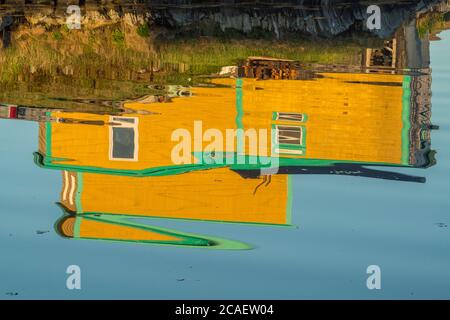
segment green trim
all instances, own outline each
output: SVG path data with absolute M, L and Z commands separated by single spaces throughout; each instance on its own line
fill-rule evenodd
M 49 159 L 52 155 L 52 125 L 51 121 L 47 121 L 45 122 L 45 126 L 46 138 L 45 136 L 46 146 L 45 150 L 46 152 L 46 157 L 49 157 Z M 46 117 L 49 119 L 51 116 L 51 112 L 46 112 Z
M 215 164 L 219 166 L 224 166 L 228 168 L 239 170 L 240 169 L 245 169 L 252 168 L 250 169 L 268 168 L 272 168 L 272 162 L 276 159 L 278 165 L 278 157 L 256 156 L 251 156 L 243 154 L 240 155 L 235 152 L 219 152 L 221 151 L 215 153 L 214 159 L 210 159 L 210 154 L 206 153 L 198 152 L 194 152 L 194 156 L 197 158 L 209 159 L 208 161 Z
M 76 219 L 82 219 L 94 221 L 109 224 L 133 228 L 156 233 L 167 236 L 179 238 L 184 239 L 181 241 L 172 241 L 166 240 L 161 243 L 176 243 L 186 245 L 194 245 L 205 246 L 209 245 L 209 241 L 206 241 L 203 239 L 195 237 L 185 237 L 182 235 L 177 233 L 171 232 L 171 230 L 165 228 L 151 227 L 147 225 L 143 224 L 129 222 L 125 221 L 122 217 L 112 216 L 103 217 L 93 216 L 77 216 Z M 161 242 L 156 240 L 142 240 L 142 241 L 147 242 Z M 142 242 L 139 240 L 128 240 L 126 241 L 138 242 Z
M 230 165 L 224 164 L 199 164 L 150 168 L 141 170 L 112 169 L 96 167 L 60 164 L 54 164 L 44 158 L 39 152 L 34 152 L 34 161 L 39 167 L 56 170 L 63 170 L 104 174 L 140 177 L 173 175 L 198 170 L 203 170 L 228 167 L 234 170 L 258 170 L 262 168 L 270 168 L 272 163 L 278 163 L 280 167 L 285 166 L 303 166 L 307 167 L 326 166 L 332 166 L 338 164 L 357 164 L 369 166 L 379 166 L 404 167 L 410 165 L 395 164 L 384 162 L 343 161 L 339 161 L 326 159 L 300 158 L 276 157 L 262 157 L 245 155 L 244 160 L 242 164 L 235 163 Z M 195 153 L 197 157 L 202 153 Z M 233 157 L 236 157 L 235 152 Z
M 238 78 L 236 81 L 236 119 L 235 117 L 236 126 L 239 130 L 244 128 L 242 119 L 244 114 L 243 109 L 243 87 L 242 89 L 243 83 L 243 79 Z
M 204 163 L 197 164 L 179 165 L 163 166 L 143 169 L 139 170 L 123 169 L 104 168 L 92 166 L 85 166 L 69 164 L 57 164 L 53 163 L 54 159 L 45 157 L 38 152 L 34 152 L 34 161 L 37 166 L 44 168 L 56 170 L 63 170 L 94 173 L 103 174 L 140 177 L 151 176 L 164 176 L 184 173 L 196 170 L 201 170 L 224 167 L 227 165 L 210 164 Z
M 120 216 L 96 216 L 76 215 L 75 217 L 78 230 L 75 234 L 77 239 L 90 240 L 96 240 L 112 242 L 122 242 L 146 244 L 178 246 L 187 247 L 200 247 L 209 249 L 232 250 L 241 250 L 252 249 L 249 245 L 238 241 L 230 240 L 216 237 L 199 235 L 191 233 L 188 233 L 161 227 L 150 226 L 145 224 L 131 222 Z M 109 224 L 133 228 L 156 233 L 176 238 L 180 238 L 180 240 L 170 241 L 172 240 L 140 240 L 118 239 L 99 238 L 85 237 L 81 237 L 79 227 L 83 219 Z
M 80 233 L 81 219 L 79 219 L 75 216 L 74 233 L 74 238 L 78 238 L 80 237 Z
M 83 213 L 82 201 L 83 185 L 83 173 L 81 172 L 77 172 L 77 188 L 75 196 L 76 212 L 79 213 Z
M 303 150 L 307 149 L 303 146 L 303 143 L 300 145 L 287 144 L 281 143 L 282 144 L 278 144 L 275 146 L 283 149 L 294 150 Z
M 193 221 L 204 222 L 222 224 L 241 225 L 245 225 L 275 227 L 279 227 L 283 228 L 288 227 L 293 227 L 289 224 L 277 224 L 273 223 L 253 222 L 235 221 L 219 220 L 211 220 L 205 219 L 185 218 L 171 217 L 161 216 L 146 216 L 130 213 L 132 214 L 118 214 L 106 212 L 85 212 L 81 215 L 85 216 L 106 215 L 111 216 L 127 218 L 137 218 L 148 219 L 163 220 L 161 219 L 167 220 L 182 221 L 195 222 Z
M 292 225 L 292 216 L 293 196 L 292 176 L 288 174 L 287 180 L 287 197 L 286 216 L 286 221 L 287 225 Z
M 411 126 L 410 118 L 411 90 L 411 76 L 405 75 L 403 78 L 403 84 L 402 89 L 403 87 L 402 100 L 402 125 L 403 123 L 401 134 L 401 163 L 405 165 L 409 165 L 410 147 L 409 135 Z
M 378 166 L 401 167 L 405 167 L 405 165 L 399 164 L 395 164 L 384 162 L 373 162 L 353 161 L 347 160 L 346 161 L 338 160 L 340 161 L 324 159 L 301 158 L 279 157 L 260 157 L 259 156 L 259 160 L 263 163 L 272 163 L 274 160 L 276 158 L 278 159 L 279 167 L 290 166 L 313 167 L 333 166 L 339 164 L 358 164 L 366 166 Z M 230 168 L 234 170 L 258 170 L 258 169 L 270 167 L 271 166 L 266 166 L 250 165 L 247 163 L 253 163 L 246 160 L 245 164 L 241 164 L 231 165 Z M 246 157 L 252 157 L 251 155 Z
M 272 116 L 271 120 L 276 121 L 277 120 L 278 112 L 274 111 L 272 112 Z
M 237 131 L 236 133 L 237 139 L 237 145 L 236 150 L 238 155 L 245 154 L 244 146 L 244 142 L 245 134 L 244 136 L 243 115 L 244 115 L 243 108 L 243 88 L 242 90 L 243 83 L 243 79 L 237 78 L 236 81 L 236 117 L 235 119 Z

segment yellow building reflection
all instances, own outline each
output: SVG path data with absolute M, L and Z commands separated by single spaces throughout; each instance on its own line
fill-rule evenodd
M 81 113 L 51 112 L 48 116 L 54 120 L 41 124 L 39 151 L 36 155 L 36 161 L 42 166 L 53 169 L 136 176 L 159 176 L 220 167 L 228 167 L 234 170 L 257 170 L 264 167 L 260 160 L 264 159 L 266 163 L 273 163 L 275 158 L 280 167 L 295 166 L 319 166 L 347 163 L 367 165 L 414 166 L 426 166 L 431 164 L 429 149 L 423 148 L 429 139 L 429 109 L 424 119 L 418 119 L 418 115 L 424 116 L 418 104 L 414 103 L 412 85 L 416 80 L 407 75 L 352 73 L 319 73 L 315 78 L 307 80 L 274 80 L 260 81 L 250 78 L 225 78 L 212 80 L 216 87 L 210 88 L 192 88 L 193 96 L 176 98 L 168 103 L 129 102 L 124 104 L 127 113 L 113 116 Z M 266 132 L 262 140 L 267 141 L 267 149 L 251 150 L 246 136 L 237 137 L 235 143 L 206 151 L 210 143 L 197 135 L 199 121 L 202 130 L 215 129 L 224 135 L 227 129 L 254 130 L 259 133 Z M 191 133 L 189 144 L 192 148 L 187 163 L 174 163 L 172 152 L 176 144 L 172 135 L 178 128 Z M 237 157 L 240 151 L 245 155 L 246 161 L 225 163 L 224 157 Z M 239 143 L 244 146 L 242 150 L 238 150 Z
M 60 235 L 71 238 L 95 239 L 173 245 L 194 246 L 227 249 L 245 249 L 249 246 L 239 242 L 208 236 L 191 234 L 133 222 L 131 218 L 161 218 L 274 225 L 290 225 L 291 211 L 291 190 L 289 177 L 285 175 L 271 177 L 270 181 L 264 178 L 254 179 L 244 179 L 236 173 L 225 168 L 211 170 L 197 171 L 179 175 L 140 178 L 125 176 L 62 171 L 63 181 L 60 204 L 66 213 L 57 223 L 56 228 Z
M 136 222 L 136 218 L 156 219 L 149 222 L 173 219 L 280 226 L 291 226 L 292 191 L 290 181 L 290 174 L 342 174 L 387 179 L 424 182 L 423 178 L 370 167 L 427 167 L 434 164 L 430 138 L 431 129 L 429 96 L 429 75 L 409 75 L 386 73 L 310 72 L 304 77 L 292 71 L 288 73 L 272 61 L 251 61 L 255 69 L 237 69 L 239 77 L 213 78 L 208 86 L 183 89 L 183 95 L 169 99 L 151 97 L 125 102 L 118 114 L 98 114 L 49 110 L 39 115 L 39 148 L 34 160 L 40 167 L 62 171 L 63 179 L 60 202 L 65 214 L 56 224 L 56 231 L 63 237 L 228 249 L 242 249 L 250 247 L 240 242 L 184 232 Z M 236 135 L 232 145 L 218 143 L 213 150 L 203 134 L 209 128 L 225 134 L 227 129 L 254 130 L 269 144 L 264 148 L 251 149 L 246 135 Z M 173 157 L 174 145 L 173 132 L 180 129 L 190 133 L 188 163 L 175 163 Z M 7 106 L 6 115 L 26 115 L 27 110 L 15 109 L 21 107 Z M 277 162 L 276 171 L 263 171 L 272 167 L 274 158 Z M 245 162 L 233 161 L 242 155 Z M 200 137 L 195 133 L 201 122 Z M 294 74 L 302 80 L 289 79 Z M 261 80 L 265 73 L 270 79 Z
M 262 177 L 257 179 L 244 179 L 238 174 L 225 168 L 197 171 L 179 175 L 139 178 L 124 176 L 73 172 L 63 171 L 63 184 L 60 203 L 71 212 L 88 214 L 105 213 L 116 215 L 144 216 L 230 222 L 272 224 L 281 225 L 290 224 L 290 205 L 288 200 L 289 179 L 288 175 L 275 175 L 270 177 L 270 181 Z

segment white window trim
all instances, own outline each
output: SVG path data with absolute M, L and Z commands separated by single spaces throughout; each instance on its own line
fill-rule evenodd
M 275 131 L 275 141 L 277 146 L 283 144 L 288 144 L 289 146 L 289 143 L 280 143 L 279 141 L 279 137 L 280 127 L 292 127 L 299 128 L 300 134 L 299 144 L 292 144 L 290 145 L 302 147 L 303 131 L 303 130 L 302 126 L 290 125 L 277 125 L 279 124 L 275 125 L 276 130 Z M 281 149 L 285 150 L 282 148 L 281 148 Z
M 299 155 L 303 155 L 304 153 L 302 149 L 289 149 L 281 148 L 277 147 L 276 149 L 275 147 L 275 153 L 280 154 L 286 154 Z
M 278 112 L 277 110 L 275 120 L 278 121 L 289 121 L 297 123 L 304 123 L 305 121 L 305 116 L 303 113 L 289 112 Z M 296 115 L 301 116 L 302 119 L 301 120 L 293 119 L 280 119 L 280 114 L 283 115 L 283 114 L 288 115 L 288 114 L 292 115 Z

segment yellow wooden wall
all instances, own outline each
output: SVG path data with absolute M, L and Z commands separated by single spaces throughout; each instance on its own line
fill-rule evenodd
M 402 139 L 402 84 L 403 76 L 393 75 L 363 74 L 334 74 L 323 74 L 324 78 L 301 81 L 279 81 L 275 80 L 259 81 L 248 79 L 244 80 L 243 93 L 243 107 L 244 113 L 243 122 L 244 128 L 268 128 L 272 124 L 288 124 L 288 122 L 272 121 L 269 115 L 272 111 L 302 113 L 307 115 L 308 119 L 303 125 L 306 130 L 306 153 L 302 158 L 337 160 L 346 161 L 379 162 L 401 164 Z
M 84 238 L 98 238 L 110 240 L 114 240 L 119 239 L 123 241 L 180 241 L 178 237 L 167 235 L 163 233 L 150 231 L 132 227 L 108 223 L 85 219 L 78 217 L 81 220 L 79 228 L 80 232 L 79 237 Z
M 324 78 L 302 81 L 280 80 L 257 81 L 253 79 L 245 79 L 242 91 L 243 124 L 245 129 L 271 129 L 273 111 L 305 113 L 309 119 L 304 125 L 306 129 L 306 153 L 303 158 L 345 161 L 379 162 L 397 164 L 401 162 L 402 98 L 402 76 L 370 74 L 347 74 L 331 73 L 323 74 Z M 140 169 L 172 165 L 171 152 L 176 143 L 171 140 L 172 132 L 179 128 L 188 129 L 193 136 L 194 121 L 202 120 L 203 130 L 214 128 L 221 130 L 225 137 L 225 129 L 236 129 L 236 98 L 235 79 L 217 79 L 213 82 L 231 86 L 216 88 L 194 88 L 194 96 L 175 98 L 172 102 L 151 104 L 127 103 L 126 107 L 140 111 L 134 114 L 125 114 L 139 119 L 139 161 L 109 160 L 109 127 L 92 125 L 52 123 L 51 155 L 56 158 L 65 158 L 69 160 L 58 162 L 74 165 L 121 169 Z M 51 115 L 56 118 L 70 118 L 84 120 L 98 120 L 109 121 L 109 116 L 77 113 L 57 113 Z M 142 111 L 153 112 L 145 116 Z M 202 148 L 209 143 L 204 142 Z
M 55 163 L 118 169 L 132 169 L 137 170 L 153 167 L 173 165 L 171 154 L 173 147 L 178 143 L 170 140 L 174 129 L 187 129 L 191 134 L 191 144 L 194 152 L 194 121 L 201 120 L 204 131 L 208 128 L 216 128 L 223 131 L 228 128 L 235 129 L 235 88 L 216 88 L 212 89 L 196 88 L 193 97 L 177 98 L 173 102 L 148 104 L 132 103 L 127 103 L 125 107 L 136 109 L 139 113 L 124 114 L 123 117 L 137 117 L 139 122 L 139 148 L 138 161 L 109 160 L 109 126 L 101 126 L 82 124 L 52 123 L 52 157 L 68 159 L 70 161 L 57 161 Z M 76 113 L 56 112 L 51 115 L 55 118 L 68 118 L 80 120 L 100 120 L 106 123 L 110 121 L 110 116 Z M 210 143 L 205 141 L 199 151 L 200 151 Z M 142 114 L 142 111 L 151 112 L 151 115 Z M 196 159 L 192 157 L 191 162 L 195 163 Z
M 226 168 L 221 168 L 168 176 L 139 178 L 114 175 L 82 173 L 80 178 L 72 172 L 63 172 L 63 181 L 61 201 L 67 208 L 74 211 L 106 213 L 152 217 L 179 218 L 234 222 L 241 222 L 271 224 L 290 224 L 287 213 L 289 206 L 288 191 L 288 177 L 284 175 L 273 176 L 268 184 L 262 179 L 245 179 L 236 173 Z M 76 194 L 69 189 L 78 187 L 82 183 L 81 200 L 78 205 L 74 199 L 63 194 Z

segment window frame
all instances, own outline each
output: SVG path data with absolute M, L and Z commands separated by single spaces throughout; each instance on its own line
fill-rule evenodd
M 290 155 L 299 156 L 304 156 L 306 151 L 306 133 L 305 126 L 298 125 L 284 124 L 272 124 L 273 135 L 272 152 L 278 154 Z M 282 127 L 298 128 L 300 135 L 299 144 L 281 143 L 279 142 L 280 132 Z
M 130 161 L 134 162 L 139 160 L 139 119 L 136 117 L 111 116 L 110 116 L 109 121 L 110 121 L 109 132 L 109 160 L 114 161 Z M 114 128 L 132 128 L 134 132 L 134 147 L 133 158 L 118 158 L 113 156 L 114 144 Z M 125 121 L 121 122 L 117 119 L 132 119 L 133 123 Z M 114 125 L 119 121 L 120 125 Z
M 301 123 L 305 123 L 307 120 L 307 115 L 303 113 L 291 112 L 284 112 L 274 111 L 272 114 L 272 120 L 277 121 L 286 122 Z M 281 117 L 286 116 L 289 115 L 296 115 L 301 116 L 301 120 L 294 119 L 290 118 L 283 118 Z

